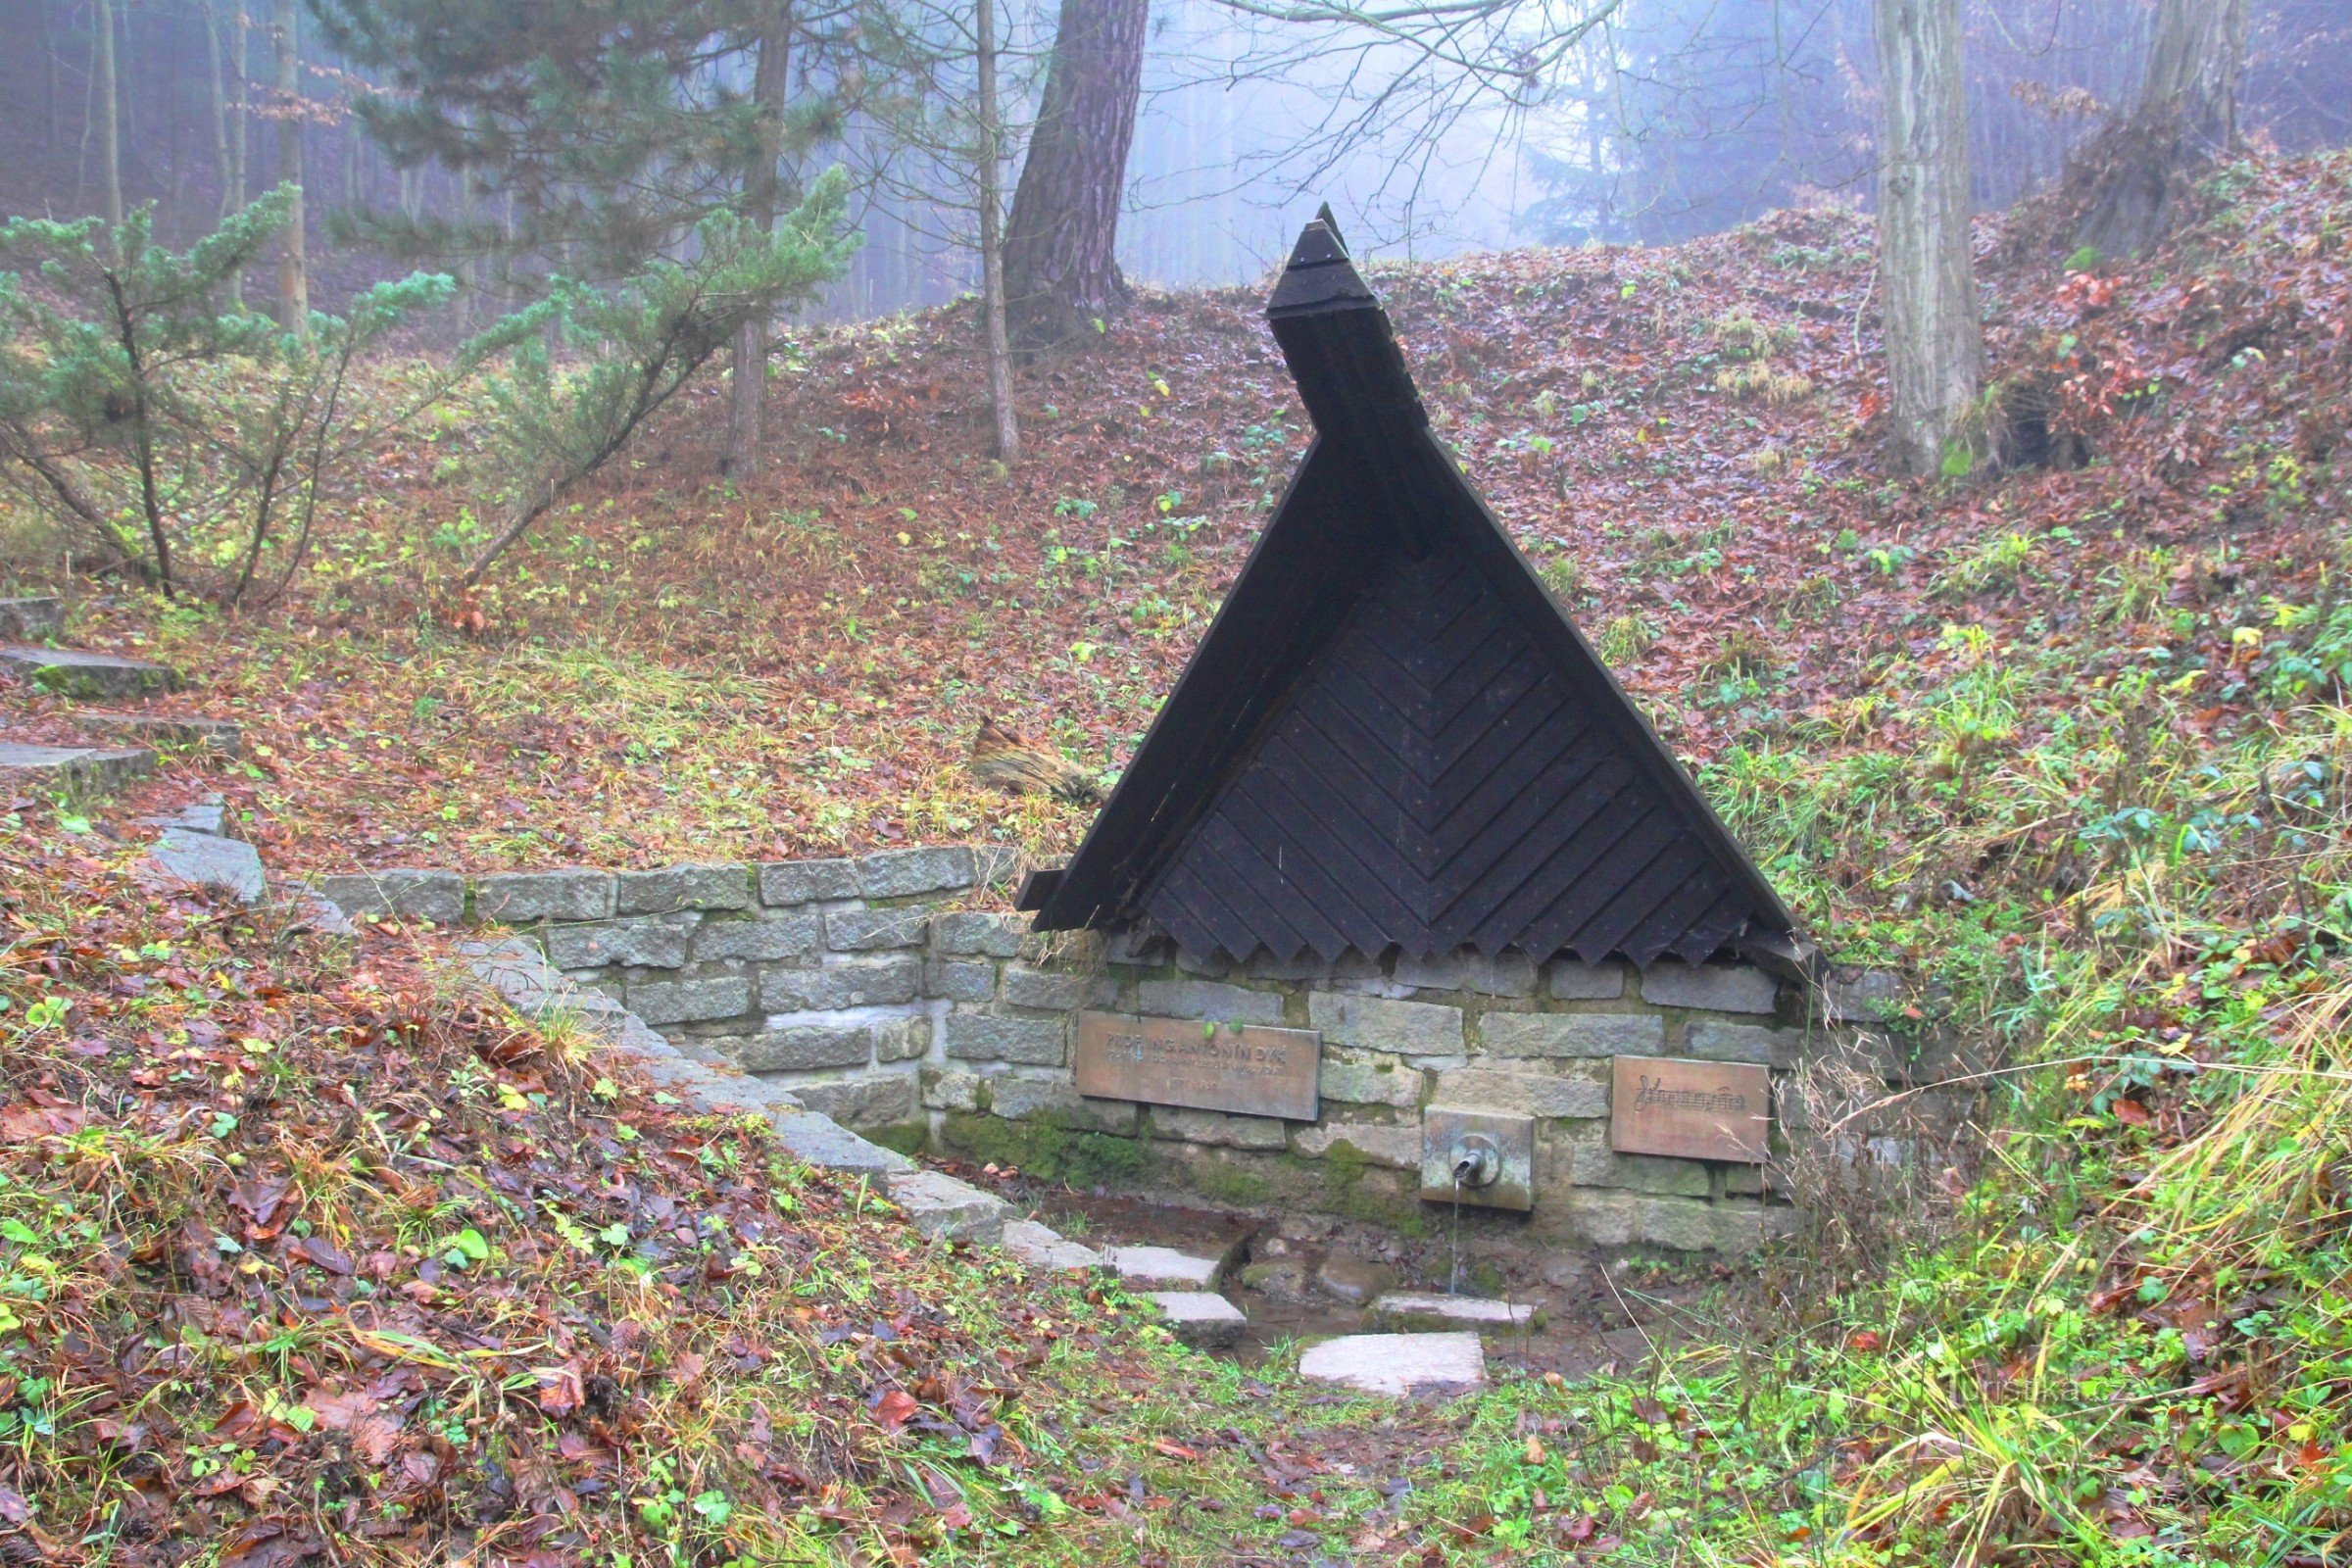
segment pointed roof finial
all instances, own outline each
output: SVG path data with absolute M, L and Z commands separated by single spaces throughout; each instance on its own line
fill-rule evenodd
M 1322 223 L 1339 247 L 1344 257 L 1348 252 L 1348 247 L 1329 203 L 1325 202 L 1319 206 L 1316 220 Z

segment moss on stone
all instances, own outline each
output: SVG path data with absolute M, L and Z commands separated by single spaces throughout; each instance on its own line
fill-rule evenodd
M 859 1135 L 870 1142 L 900 1153 L 911 1155 L 921 1151 L 929 1139 L 928 1122 L 920 1119 L 875 1128 L 859 1129 Z
M 1253 1206 L 1267 1201 L 1273 1194 L 1273 1184 L 1265 1175 L 1241 1164 L 1225 1160 L 1207 1160 L 1196 1165 L 1191 1172 L 1192 1184 L 1203 1195 L 1237 1206 Z
M 988 1114 L 950 1111 L 944 1118 L 942 1138 L 953 1151 L 983 1161 L 1014 1166 L 1042 1179 L 1083 1186 L 1126 1186 L 1140 1181 L 1147 1167 L 1149 1155 L 1143 1140 L 1073 1126 L 1057 1115 L 1015 1121 Z

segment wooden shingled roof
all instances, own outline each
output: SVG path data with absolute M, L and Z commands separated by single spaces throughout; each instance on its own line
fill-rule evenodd
M 1352 266 L 1327 215 L 1306 226 L 1269 304 L 1268 318 L 1316 428 L 1315 440 L 1226 601 L 1077 854 L 1064 869 L 1034 873 L 1020 899 L 1040 930 L 1158 928 L 1195 956 L 1380 954 L 1391 947 L 1424 957 L 1457 950 L 1696 961 L 1739 953 L 1787 969 L 1799 951 L 1788 910 L 1547 591 L 1434 435 L 1385 313 Z

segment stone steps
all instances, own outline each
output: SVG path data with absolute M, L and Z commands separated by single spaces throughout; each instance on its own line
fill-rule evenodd
M 0 647 L 0 666 L 40 690 L 78 701 L 144 697 L 180 689 L 185 683 L 178 671 L 158 663 L 81 651 L 33 647 Z
M 1170 1290 L 1190 1292 L 1215 1292 L 1224 1272 L 1223 1260 L 1195 1256 L 1163 1246 L 1114 1246 L 1105 1251 L 1111 1265 L 1125 1285 L 1138 1291 Z
M 234 758 L 242 755 L 242 726 L 236 722 L 206 717 L 90 711 L 74 714 L 75 726 L 95 736 L 141 742 L 152 747 L 201 749 L 221 757 Z
M 156 771 L 156 753 L 144 748 L 59 747 L 0 741 L 0 781 L 12 787 L 28 787 L 73 795 L 112 793 Z
M 1228 1348 L 1238 1344 L 1249 1320 L 1239 1307 L 1214 1291 L 1164 1291 L 1149 1293 L 1149 1298 L 1160 1311 L 1163 1320 L 1180 1342 L 1200 1348 Z

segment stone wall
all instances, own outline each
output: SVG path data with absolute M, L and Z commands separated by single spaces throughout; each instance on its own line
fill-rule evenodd
M 1520 1227 L 1566 1243 L 1744 1251 L 1768 1231 L 1777 1208 L 1758 1166 L 1615 1154 L 1607 1145 L 1612 1057 L 1681 1056 L 1794 1068 L 1816 1031 L 1800 997 L 1755 968 L 1661 963 L 1646 971 L 1523 957 L 1226 963 L 1188 961 L 1162 942 L 1032 937 L 1026 916 L 1002 911 L 1015 858 L 1000 849 L 941 846 L 824 860 L 480 875 L 397 870 L 329 880 L 321 891 L 346 908 L 512 927 L 539 944 L 557 969 L 614 998 L 687 1054 L 774 1080 L 808 1106 L 903 1151 L 921 1144 L 1087 1185 L 1175 1184 L 1229 1202 L 1300 1205 L 1411 1227 L 1432 1221 L 1420 1195 L 1421 1110 L 1436 1104 L 1514 1112 L 1536 1119 L 1535 1208 L 1529 1216 L 1464 1213 L 1466 1225 Z M 1084 1006 L 1208 1023 L 1260 1023 L 1318 1032 L 1321 1118 L 1311 1123 L 1081 1098 L 1070 1075 L 1075 1011 Z

